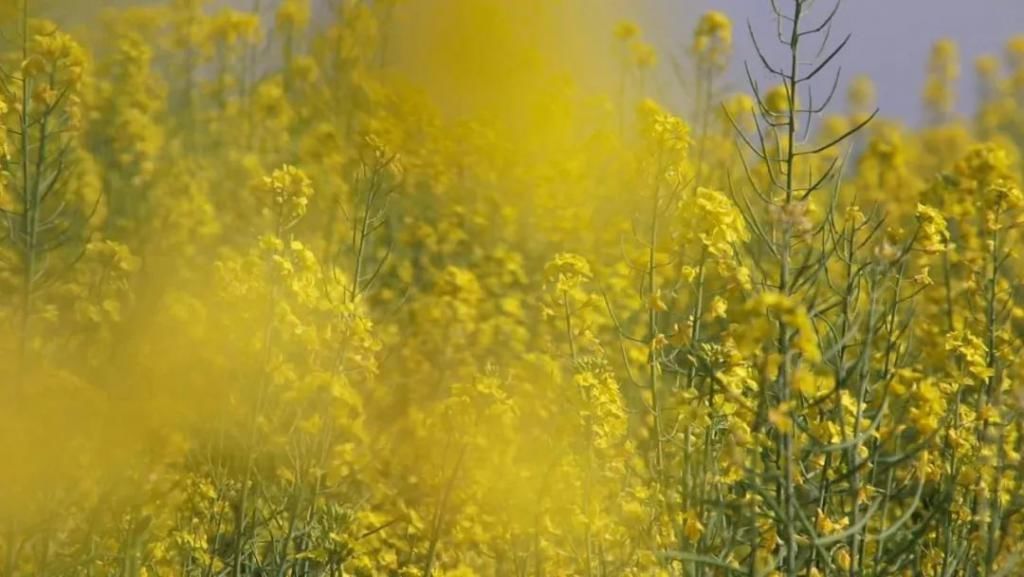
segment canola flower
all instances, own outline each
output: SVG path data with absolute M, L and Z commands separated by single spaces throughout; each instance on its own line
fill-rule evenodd
M 629 13 L 601 14 L 580 0 L 572 34 L 590 27 L 614 57 L 607 71 L 589 49 L 583 59 L 613 80 L 608 95 L 549 53 L 570 35 L 551 3 L 472 0 L 345 0 L 324 8 L 303 0 L 265 4 L 258 13 L 197 0 L 169 0 L 108 10 L 94 35 L 64 28 L 32 1 L 0 6 L 0 320 L 0 453 L 7 468 L 0 489 L 0 575 L 155 577 L 798 576 L 1007 576 L 1022 572 L 1024 519 L 1021 262 L 1024 39 L 1009 39 L 1003 56 L 983 59 L 978 112 L 969 121 L 952 115 L 960 64 L 952 41 L 935 44 L 923 90 L 929 125 L 915 131 L 878 118 L 869 80 L 852 83 L 846 109 L 804 110 L 832 100 L 811 90 L 845 44 L 824 32 L 843 11 L 800 0 L 775 1 L 778 30 L 793 33 L 779 60 L 764 52 L 742 55 L 769 69 L 772 83 L 735 92 L 723 76 L 735 55 L 733 23 L 720 11 L 702 15 L 678 54 L 652 43 Z M 665 78 L 682 82 L 683 103 L 656 86 Z

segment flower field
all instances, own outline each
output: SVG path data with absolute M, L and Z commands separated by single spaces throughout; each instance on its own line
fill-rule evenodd
M 772 0 L 776 22 L 741 25 L 714 10 L 675 32 L 676 49 L 659 46 L 630 13 L 633 3 L 577 0 L 285 0 L 131 2 L 2 0 L 0 10 L 0 576 L 79 577 L 1012 577 L 1024 574 L 1024 297 L 1022 151 L 1024 144 L 1024 35 L 1006 40 L 1004 53 L 970 62 L 979 102 L 968 118 L 956 113 L 961 64 L 953 41 L 936 41 L 921 91 L 922 126 L 908 127 L 878 111 L 870 79 L 843 77 L 839 63 L 857 40 L 834 31 L 844 6 L 823 0 Z M 733 36 L 750 33 L 755 50 L 738 54 Z

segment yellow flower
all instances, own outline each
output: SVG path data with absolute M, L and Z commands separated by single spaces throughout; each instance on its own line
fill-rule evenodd
M 697 189 L 695 202 L 688 213 L 684 212 L 688 218 L 692 218 L 692 224 L 686 227 L 689 234 L 696 233 L 710 254 L 719 257 L 731 255 L 735 246 L 749 240 L 749 233 L 744 218 L 735 205 L 724 193 L 702 187 Z
M 307 25 L 310 15 L 308 0 L 285 0 L 280 4 L 275 17 L 275 22 L 278 27 L 287 30 L 296 30 Z
M 726 300 L 720 296 L 715 296 L 712 301 L 710 308 L 710 311 L 712 318 L 721 318 L 723 319 L 727 317 L 728 304 Z
M 843 571 L 849 571 L 852 563 L 852 560 L 848 549 L 844 546 L 836 550 L 833 556 L 833 560 L 838 568 Z
M 794 426 L 792 418 L 792 406 L 786 403 L 782 403 L 768 410 L 768 419 L 771 424 L 781 432 L 786 433 L 792 433 Z
M 963 359 L 970 375 L 981 381 L 985 380 L 992 376 L 993 372 L 988 363 L 988 348 L 980 338 L 965 330 L 963 331 L 955 331 L 947 334 L 945 346 L 947 351 L 955 352 Z
M 647 43 L 638 41 L 633 43 L 631 47 L 634 63 L 639 69 L 648 69 L 654 67 L 657 61 L 657 53 L 653 46 Z
M 780 116 L 789 113 L 789 93 L 787 87 L 780 84 L 768 91 L 763 97 L 763 104 L 769 113 Z
M 633 21 L 622 21 L 616 25 L 614 33 L 615 33 L 615 37 L 622 41 L 628 41 L 638 36 L 640 31 L 638 26 Z
M 273 171 L 271 175 L 263 179 L 263 187 L 270 194 L 274 212 L 277 218 L 278 225 L 286 228 L 291 226 L 305 215 L 309 201 L 314 192 L 311 180 L 301 171 L 292 165 L 285 165 Z
M 668 310 L 668 307 L 664 301 L 661 294 L 660 289 L 650 296 L 650 305 L 649 305 L 651 309 L 660 312 L 664 312 Z
M 820 536 L 828 536 L 843 530 L 849 525 L 849 519 L 846 517 L 840 517 L 838 521 L 833 521 L 826 513 L 819 509 L 816 525 L 816 530 Z
M 258 38 L 260 30 L 260 20 L 256 15 L 232 10 L 225 10 L 214 17 L 209 28 L 209 32 L 214 40 L 232 46 L 240 42 L 253 42 Z
M 921 236 L 922 250 L 928 253 L 937 253 L 946 250 L 949 244 L 950 236 L 945 218 L 935 209 L 929 206 L 919 203 L 917 206 L 917 217 L 921 227 Z
M 682 515 L 682 532 L 689 542 L 696 543 L 699 541 L 705 530 L 704 525 L 700 522 L 698 514 L 693 511 L 685 511 Z
M 693 37 L 692 52 L 698 59 L 705 59 L 708 64 L 715 67 L 723 67 L 726 63 L 732 47 L 732 24 L 727 15 L 718 11 L 709 11 L 704 14 L 698 22 Z
M 569 253 L 559 253 L 545 265 L 545 272 L 548 284 L 559 294 L 574 291 L 591 278 L 592 274 L 588 262 L 581 256 Z

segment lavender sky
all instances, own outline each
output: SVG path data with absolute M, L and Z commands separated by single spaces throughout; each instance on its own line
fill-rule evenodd
M 985 53 L 1001 54 L 1005 41 L 1017 34 L 1024 34 L 1024 0 L 845 0 L 838 15 L 836 32 L 852 33 L 853 37 L 842 59 L 843 75 L 848 79 L 857 74 L 867 74 L 875 80 L 880 108 L 885 116 L 901 118 L 912 125 L 920 120 L 920 96 L 925 76 L 925 69 L 931 45 L 939 37 L 953 38 L 961 48 L 960 112 L 966 114 L 974 107 L 974 59 Z M 772 16 L 770 0 L 689 0 L 683 8 L 678 0 L 663 0 L 670 10 L 678 10 L 679 22 L 691 30 L 693 15 L 709 8 L 724 11 L 732 17 L 736 27 L 736 55 L 750 57 L 754 54 L 746 29 L 746 21 L 751 20 L 760 37 L 771 38 L 772 28 L 763 26 Z M 827 12 L 833 0 L 818 0 L 817 12 Z

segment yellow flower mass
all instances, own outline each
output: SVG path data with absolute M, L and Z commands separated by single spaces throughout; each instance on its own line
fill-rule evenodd
M 1007 577 L 1024 574 L 1024 291 L 1021 283 L 1024 36 L 1008 39 L 1004 53 L 978 59 L 977 110 L 966 119 L 956 115 L 961 60 L 954 40 L 939 40 L 925 66 L 922 127 L 910 128 L 876 114 L 876 88 L 866 76 L 848 82 L 848 105 L 826 93 L 846 42 L 829 31 L 845 17 L 834 1 L 776 0 L 774 20 L 736 28 L 725 12 L 696 13 L 682 32 L 633 3 L 604 0 L 72 1 L 11 0 L 0 3 L 0 577 Z M 750 83 L 736 81 L 739 59 L 750 65 Z

